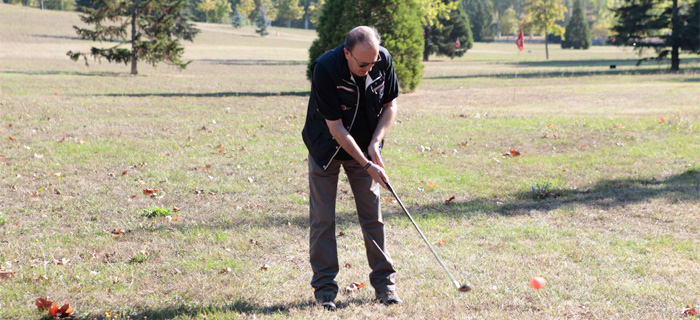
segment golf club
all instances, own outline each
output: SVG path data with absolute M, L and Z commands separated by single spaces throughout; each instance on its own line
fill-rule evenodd
M 471 284 L 467 283 L 460 285 L 449 271 L 425 236 L 420 229 L 394 190 L 388 182 L 384 181 L 384 182 L 387 187 L 391 192 L 403 210 L 406 215 L 410 220 L 435 257 L 459 292 L 469 292 L 472 288 Z

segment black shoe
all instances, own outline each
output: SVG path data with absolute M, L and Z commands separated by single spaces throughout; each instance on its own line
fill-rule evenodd
M 331 311 L 335 311 L 336 310 L 336 306 L 334 302 L 334 297 L 329 295 L 325 295 L 320 298 L 316 299 L 318 305 L 322 306 L 325 310 Z
M 375 292 L 375 294 L 376 298 L 386 305 L 399 304 L 403 304 L 403 302 L 399 297 L 395 290 L 389 290 L 381 293 Z

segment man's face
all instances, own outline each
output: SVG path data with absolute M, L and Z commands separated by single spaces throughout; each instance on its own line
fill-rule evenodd
M 362 77 L 368 74 L 379 59 L 379 46 L 371 46 L 360 44 L 353 48 L 352 52 L 344 49 L 346 59 L 347 59 L 350 72 L 356 76 Z

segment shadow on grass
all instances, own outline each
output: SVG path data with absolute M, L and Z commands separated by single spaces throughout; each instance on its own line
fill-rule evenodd
M 679 74 L 679 72 L 671 71 L 668 69 L 651 69 L 629 70 L 611 70 L 606 67 L 606 69 L 578 71 L 570 71 L 562 70 L 538 72 L 521 72 L 516 74 L 515 72 L 492 74 L 481 74 L 459 75 L 424 77 L 424 79 L 457 79 L 480 78 L 501 78 L 505 79 L 526 78 L 543 78 L 566 77 L 578 77 L 602 75 L 652 75 L 675 74 Z M 700 68 L 696 67 L 694 68 L 687 68 L 680 71 L 680 73 L 691 73 L 700 71 Z
M 9 71 L 5 70 L 0 72 L 0 74 L 13 74 L 36 75 L 59 75 L 82 76 L 111 76 L 109 77 L 119 76 L 130 75 L 126 73 L 108 72 L 88 72 L 66 71 Z
M 297 65 L 305 65 L 309 63 L 307 61 L 285 60 L 271 60 L 249 59 L 198 59 L 192 61 L 199 62 L 209 62 L 214 64 L 233 65 L 246 65 L 269 66 L 273 66 L 290 65 L 288 66 Z
M 647 179 L 615 179 L 599 181 L 595 186 L 585 190 L 555 189 L 546 189 L 536 193 L 530 190 L 514 193 L 511 198 L 516 199 L 507 204 L 496 199 L 480 198 L 464 202 L 436 203 L 412 209 L 408 207 L 408 211 L 424 218 L 436 215 L 457 217 L 481 214 L 498 214 L 504 216 L 511 216 L 527 214 L 532 210 L 542 210 L 549 211 L 572 205 L 582 205 L 604 209 L 610 209 L 616 207 L 622 207 L 652 199 L 667 198 L 676 201 L 700 201 L 700 170 L 689 170 L 684 173 L 672 176 L 665 180 Z M 397 204 L 387 215 L 403 214 Z M 401 199 L 409 207 L 410 202 Z
M 289 91 L 285 92 L 220 92 L 198 93 L 118 93 L 98 94 L 88 95 L 91 96 L 125 97 L 264 97 L 287 96 L 297 96 L 301 97 L 310 95 L 310 91 Z
M 205 315 L 212 315 L 217 316 L 220 314 L 236 317 L 230 313 L 234 313 L 248 317 L 252 316 L 275 315 L 288 316 L 291 310 L 305 310 L 313 308 L 319 308 L 314 301 L 310 300 L 306 302 L 299 302 L 287 304 L 278 304 L 270 306 L 264 306 L 248 301 L 242 300 L 238 300 L 228 304 L 217 306 L 166 306 L 162 308 L 154 309 L 147 308 L 125 315 L 119 318 L 139 320 L 142 319 L 155 320 L 159 319 L 163 320 L 186 317 L 195 318 L 201 318 Z M 377 303 L 371 299 L 363 299 L 356 298 L 345 301 L 336 300 L 338 309 L 342 309 L 354 304 L 354 306 Z M 113 317 L 109 318 L 103 315 L 86 315 L 73 318 L 73 319 L 96 320 L 117 319 Z M 46 319 L 54 319 L 54 317 L 46 317 Z
M 524 61 L 518 63 L 520 66 L 537 67 L 604 67 L 609 68 L 610 65 L 623 66 L 636 66 L 640 59 L 599 59 L 597 60 L 559 60 L 537 61 Z M 654 60 L 652 61 L 645 61 L 640 65 L 645 66 L 651 65 L 658 66 L 667 66 L 670 68 L 670 60 L 665 60 L 658 62 Z M 700 63 L 700 58 L 683 58 L 681 61 L 681 70 L 683 65 L 690 63 Z M 517 63 L 511 62 L 509 62 L 510 65 L 514 65 Z
M 143 319 L 153 320 L 160 319 L 164 320 L 185 317 L 194 318 L 202 318 L 203 315 L 213 315 L 222 314 L 234 316 L 229 313 L 236 313 L 240 315 L 250 316 L 271 315 L 287 315 L 293 309 L 306 309 L 315 307 L 315 302 L 311 301 L 301 303 L 279 304 L 268 306 L 263 306 L 253 302 L 242 300 L 237 300 L 228 304 L 224 304 L 216 306 L 211 305 L 207 306 L 187 306 L 183 305 L 177 306 L 165 306 L 161 308 L 134 308 L 139 310 L 122 315 L 120 318 L 138 320 Z M 97 320 L 116 319 L 116 317 L 110 318 L 104 314 L 100 315 L 82 315 L 72 319 Z

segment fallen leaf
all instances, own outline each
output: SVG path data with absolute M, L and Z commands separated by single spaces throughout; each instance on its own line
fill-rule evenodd
M 222 269 L 219 271 L 219 274 L 223 274 L 231 272 L 231 268 L 230 267 L 226 267 L 228 268 Z
M 341 232 L 338 233 L 339 238 L 340 236 L 344 236 L 345 234 L 345 233 L 341 231 Z
M 514 157 L 520 156 L 520 151 L 519 153 L 516 149 L 512 149 L 508 152 Z
M 113 234 L 114 234 L 118 235 L 126 233 L 123 231 L 125 230 L 119 229 L 114 229 L 110 232 Z
M 427 186 L 431 188 L 432 188 L 436 187 L 437 184 L 435 183 L 427 182 Z
M 664 124 L 666 120 L 664 119 L 666 118 L 661 117 L 660 119 L 659 117 L 659 123 L 663 124 L 663 122 Z
M 159 190 L 155 189 L 143 189 L 143 194 L 147 195 L 151 195 L 157 193 L 158 193 Z
M 554 125 L 551 123 L 547 125 L 547 127 L 551 127 Z
M 15 139 L 11 136 L 9 136 L 9 140 L 11 141 L 15 141 Z
M 0 270 L 0 280 L 3 280 L 11 278 L 14 276 L 15 272 L 14 272 L 10 270 Z
M 449 203 L 455 199 L 455 196 L 454 196 L 450 197 L 451 198 L 445 200 L 445 203 Z
M 56 142 L 60 143 L 64 142 L 66 138 L 64 137 Z
M 270 266 L 266 264 L 265 264 L 259 269 L 264 270 L 268 270 Z
M 36 154 L 35 152 L 34 157 L 34 158 L 38 159 L 42 159 L 44 157 L 43 154 Z
M 35 303 L 39 311 L 41 312 L 49 310 L 55 303 L 42 298 L 39 298 L 35 300 Z
M 468 145 L 468 141 L 463 141 L 465 142 L 459 142 L 458 145 L 461 146 L 466 146 Z
M 179 207 L 175 206 L 173 206 L 172 210 L 174 211 L 172 212 L 177 212 L 181 210 Z
M 438 240 L 437 243 L 439 245 L 445 245 L 446 243 L 446 241 L 442 240 Z
M 51 314 L 51 315 L 60 317 L 61 318 L 71 317 L 72 309 L 70 305 L 69 301 L 66 301 L 66 304 L 65 304 L 60 308 L 57 310 L 56 314 Z
M 250 240 L 249 238 L 249 243 L 252 244 L 256 245 L 260 245 L 260 242 L 251 238 Z
M 67 265 L 70 261 L 70 259 L 64 258 L 59 259 L 61 260 L 53 259 L 52 262 L 53 263 L 57 265 Z
M 351 268 L 352 267 L 350 263 L 346 263 L 344 266 L 346 267 L 344 268 Z
M 122 175 L 128 175 L 128 171 L 126 170 L 125 169 L 122 173 Z
M 174 221 L 179 221 L 179 218 L 175 216 L 173 216 L 172 219 Z
M 695 309 L 690 307 L 691 306 L 686 306 L 683 310 L 682 314 L 687 315 L 696 315 L 698 314 L 696 310 Z

